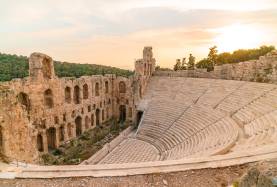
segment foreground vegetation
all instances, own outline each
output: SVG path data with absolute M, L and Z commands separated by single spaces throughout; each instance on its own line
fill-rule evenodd
M 115 74 L 119 76 L 122 76 L 127 77 L 133 74 L 133 72 L 128 70 L 125 70 L 118 68 L 107 66 L 92 64 L 82 64 L 63 62 L 58 61 L 54 61 L 55 72 L 58 77 L 77 77 L 95 75 L 111 74 Z M 0 81 L 9 81 L 15 78 L 20 78 L 27 77 L 29 68 L 28 59 L 26 56 L 20 56 L 0 53 Z
M 186 58 L 182 58 L 182 64 L 180 59 L 176 59 L 176 63 L 173 68 L 175 70 L 173 71 L 190 69 L 199 68 L 205 68 L 209 71 L 213 70 L 215 65 L 221 65 L 226 64 L 235 63 L 252 60 L 256 60 L 257 59 L 261 56 L 263 56 L 275 49 L 275 47 L 273 46 L 261 46 L 260 48 L 248 49 L 240 49 L 235 51 L 231 53 L 228 52 L 218 53 L 217 46 L 214 46 L 209 49 L 209 53 L 207 57 L 195 63 L 195 57 L 193 57 L 191 53 L 188 60 L 188 62 L 186 62 Z
M 85 132 L 80 137 L 76 138 L 54 150 L 49 153 L 42 155 L 42 164 L 47 165 L 59 165 L 78 164 L 85 160 L 89 158 L 99 150 L 107 143 L 113 140 L 122 131 L 128 127 L 128 125 L 121 126 L 115 120 L 111 120 L 98 127 L 96 127 Z

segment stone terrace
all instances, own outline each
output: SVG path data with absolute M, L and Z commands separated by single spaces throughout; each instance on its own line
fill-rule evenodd
M 205 157 L 213 155 L 226 154 L 239 154 L 244 148 L 253 149 L 276 144 L 277 106 L 277 85 L 269 84 L 227 80 L 175 77 L 163 77 L 155 76 L 151 78 L 145 94 L 141 101 L 145 106 L 144 113 L 138 131 L 134 137 L 130 137 L 121 143 L 119 147 L 106 156 L 100 163 L 110 164 L 114 163 L 145 162 L 163 160 L 171 160 L 188 158 L 193 157 Z M 152 148 L 148 145 L 152 145 L 155 149 Z

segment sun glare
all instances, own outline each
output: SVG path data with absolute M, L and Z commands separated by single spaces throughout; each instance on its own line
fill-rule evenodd
M 257 27 L 250 25 L 235 24 L 229 26 L 220 28 L 215 30 L 218 36 L 214 39 L 214 42 L 217 46 L 220 52 L 227 51 L 233 51 L 237 49 L 246 48 L 253 48 L 258 47 L 263 44 L 264 38 L 266 35 L 263 31 L 263 30 Z

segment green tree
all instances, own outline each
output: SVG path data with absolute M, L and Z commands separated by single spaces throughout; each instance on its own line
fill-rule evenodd
M 232 55 L 230 53 L 226 52 L 222 53 L 217 56 L 216 65 L 220 65 L 230 63 L 232 58 Z
M 182 58 L 182 61 L 180 69 L 182 70 L 186 70 L 187 69 L 187 65 L 186 58 Z
M 93 64 L 84 64 L 70 63 L 64 62 L 54 61 L 55 72 L 58 77 L 75 77 L 95 75 L 102 74 L 115 74 L 119 76 L 129 77 L 129 76 L 133 74 L 133 72 L 131 71 L 113 67 Z M 22 78 L 28 76 L 28 71 L 29 67 L 28 58 L 25 56 L 20 56 L 0 53 L 0 81 L 10 81 L 11 79 L 18 78 Z
M 173 70 L 169 68 L 165 68 L 158 66 L 156 66 L 155 69 L 157 71 L 171 71 Z
M 208 49 L 211 51 L 209 51 L 208 58 L 207 58 L 209 62 L 208 67 L 207 66 L 208 71 L 212 71 L 213 70 L 215 65 L 216 65 L 217 59 L 217 55 L 218 57 L 217 52 L 218 54 L 217 46 L 214 46 Z
M 189 56 L 189 59 L 187 67 L 188 69 L 193 70 L 195 67 L 195 58 L 191 53 Z
M 209 64 L 209 62 L 207 58 L 205 58 L 196 63 L 196 67 L 200 69 L 207 69 Z
M 260 48 L 254 49 L 240 49 L 236 50 L 232 53 L 226 52 L 218 54 L 217 55 L 217 50 L 215 45 L 214 47 L 210 48 L 210 51 L 208 57 L 203 59 L 196 63 L 196 67 L 199 68 L 205 68 L 209 71 L 213 70 L 214 64 L 219 65 L 231 63 L 236 63 L 244 61 L 253 60 L 257 59 L 261 56 L 263 56 L 275 49 L 275 47 L 273 46 L 261 46 Z
M 179 58 L 178 60 L 177 58 L 176 63 L 173 68 L 174 72 L 175 71 L 181 70 L 181 62 Z
M 155 68 L 156 71 L 159 71 L 161 68 L 158 64 Z

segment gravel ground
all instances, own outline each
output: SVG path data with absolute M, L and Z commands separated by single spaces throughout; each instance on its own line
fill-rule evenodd
M 101 178 L 85 177 L 71 178 L 49 179 L 26 179 L 4 180 L 0 180 L 0 187 L 157 187 L 163 186 L 176 187 L 218 187 L 227 186 L 238 180 L 247 170 L 249 167 L 249 165 L 241 165 L 235 166 L 222 168 L 210 169 L 203 169 L 180 172 L 160 174 L 138 175 L 134 176 L 122 177 L 109 177 Z

